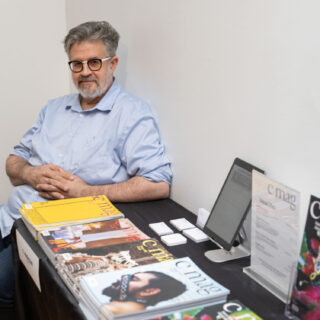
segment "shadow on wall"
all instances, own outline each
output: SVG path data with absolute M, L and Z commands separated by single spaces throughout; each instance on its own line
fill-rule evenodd
M 119 58 L 119 63 L 116 72 L 116 78 L 123 88 L 126 88 L 127 76 L 127 69 L 128 51 L 128 47 L 120 41 L 119 44 L 118 51 L 117 49 L 117 54 Z

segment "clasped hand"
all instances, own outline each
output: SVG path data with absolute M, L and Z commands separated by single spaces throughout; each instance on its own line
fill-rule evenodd
M 84 181 L 78 177 L 65 170 L 59 166 L 51 164 L 41 166 L 33 167 L 30 173 L 29 179 L 31 180 L 31 184 L 39 193 L 43 197 L 49 199 L 59 199 L 79 197 L 84 196 L 83 192 L 88 185 Z

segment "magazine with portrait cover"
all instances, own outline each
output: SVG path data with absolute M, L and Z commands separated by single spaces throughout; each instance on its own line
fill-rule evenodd
M 85 251 L 70 253 L 58 254 L 56 257 L 56 267 L 60 275 L 75 296 L 78 296 L 79 292 L 79 283 L 81 278 L 85 275 L 105 272 L 109 272 L 122 269 L 169 260 L 173 260 L 175 257 L 170 253 L 155 239 L 145 239 L 140 241 L 124 243 L 91 249 Z
M 39 232 L 39 244 L 46 253 L 50 260 L 55 264 L 55 258 L 56 254 L 72 252 L 91 249 L 111 245 L 132 242 L 150 238 L 139 229 L 127 218 L 121 218 L 112 220 L 66 226 L 57 227 L 53 230 L 47 230 Z
M 306 222 L 297 266 L 296 275 L 293 285 L 291 298 L 286 311 L 287 316 L 293 319 L 311 320 L 320 319 L 320 198 L 311 195 Z
M 249 308 L 242 303 L 238 300 L 230 300 L 226 302 L 214 305 L 205 306 L 201 306 L 194 308 L 190 310 L 178 311 L 172 313 L 168 315 L 156 317 L 151 320 L 262 320 L 262 318 L 260 317 Z
M 164 314 L 168 314 L 176 310 L 191 309 L 200 305 L 210 305 L 225 302 L 230 291 L 206 274 L 189 258 L 186 257 L 177 259 L 110 272 L 101 273 L 84 276 L 80 281 L 80 302 L 86 312 L 96 319 L 113 319 L 140 320 L 147 319 Z

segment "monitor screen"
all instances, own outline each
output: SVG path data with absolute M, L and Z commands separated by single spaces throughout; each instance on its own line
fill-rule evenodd
M 204 230 L 211 238 L 225 249 L 230 250 L 246 215 L 250 208 L 252 192 L 252 170 L 254 169 L 260 172 L 264 172 L 262 170 L 258 169 L 238 158 L 236 158 L 230 170 L 206 223 Z

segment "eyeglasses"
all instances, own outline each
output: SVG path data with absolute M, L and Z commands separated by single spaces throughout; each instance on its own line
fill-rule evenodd
M 72 72 L 77 73 L 81 72 L 83 69 L 83 65 L 86 64 L 91 71 L 97 71 L 101 69 L 103 60 L 104 61 L 107 61 L 113 58 L 111 57 L 107 57 L 102 59 L 98 58 L 93 58 L 85 61 L 77 60 L 73 60 L 68 62 L 70 68 Z

